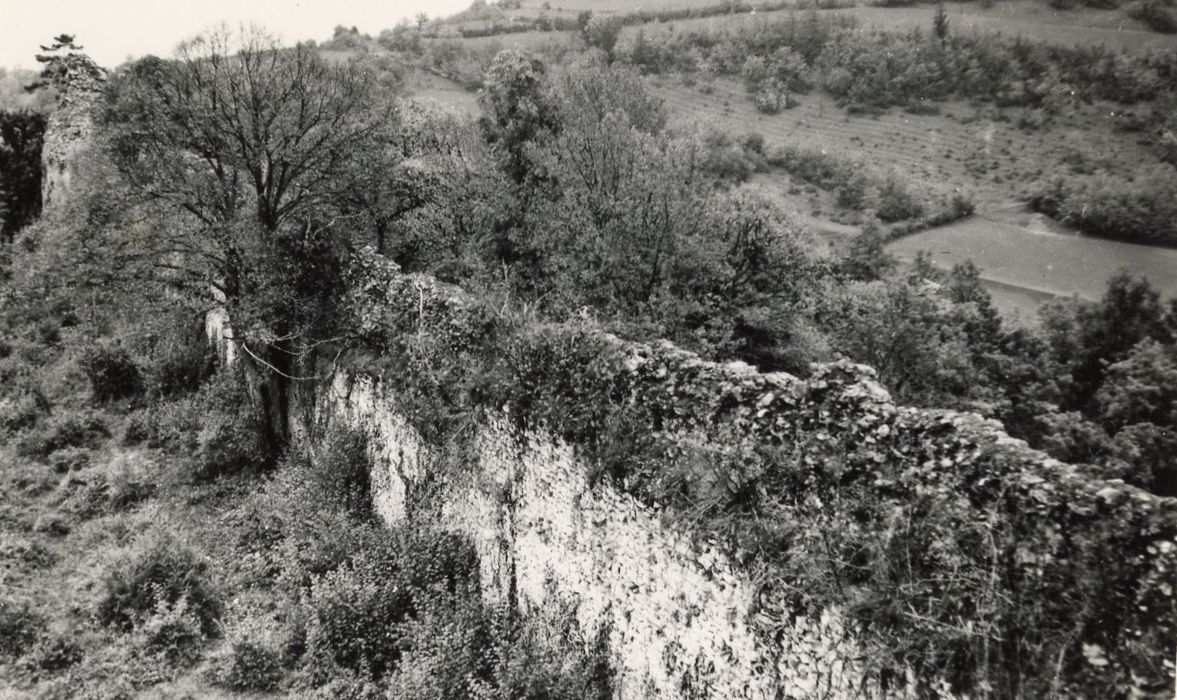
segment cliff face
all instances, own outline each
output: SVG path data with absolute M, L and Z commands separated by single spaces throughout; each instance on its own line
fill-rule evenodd
M 88 65 L 69 66 L 55 86 L 58 92 L 58 105 L 48 118 L 42 154 L 44 177 L 42 185 L 42 217 L 51 218 L 61 211 L 68 195 L 77 165 L 77 155 L 92 141 L 93 125 L 93 109 L 102 92 L 105 80 L 104 73 L 83 56 L 76 54 L 66 59 L 76 58 L 79 63 L 84 61 Z

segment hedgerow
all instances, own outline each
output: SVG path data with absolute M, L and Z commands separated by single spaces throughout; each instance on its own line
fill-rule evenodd
M 1177 246 L 1177 204 L 1171 195 L 1177 188 L 1177 177 L 1169 166 L 1158 166 L 1129 183 L 1108 177 L 1067 179 L 1059 177 L 1049 182 L 1037 184 L 1031 196 L 1030 204 L 1035 210 L 1075 226 L 1084 232 L 1103 237 L 1150 245 Z

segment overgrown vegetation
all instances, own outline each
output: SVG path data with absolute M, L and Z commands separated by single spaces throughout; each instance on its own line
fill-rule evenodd
M 41 152 L 45 126 L 45 117 L 37 112 L 0 110 L 0 184 L 0 222 L 0 245 L 10 243 L 17 231 L 26 226 L 40 213 L 42 176 Z
M 1106 480 L 1119 479 L 1162 496 L 1176 495 L 1177 312 L 1140 279 L 1115 278 L 1102 301 L 1052 304 L 1040 333 L 1004 326 L 971 265 L 941 273 L 924 260 L 900 270 L 871 219 L 843 257 L 821 258 L 783 209 L 740 183 L 768 163 L 834 192 L 843 206 L 903 225 L 972 212 L 963 197 L 931 212 L 896 179 L 875 180 L 820 152 L 766 149 L 761 139 L 666 129 L 666 115 L 632 64 L 659 71 L 661 48 L 637 62 L 605 23 L 586 17 L 581 30 L 601 51 L 557 69 L 522 51 L 501 52 L 486 70 L 477 124 L 402 105 L 361 63 L 329 65 L 307 45 L 285 50 L 253 34 L 237 49 L 220 35 L 188 43 L 177 60 L 144 59 L 119 69 L 106 87 L 94 146 L 81 157 L 76 194 L 57 223 L 22 229 L 3 285 L 5 336 L 0 352 L 0 427 L 5 445 L 3 534 L 31 534 L 71 555 L 58 565 L 22 544 L 17 576 L 36 583 L 77 563 L 98 533 L 112 533 L 119 558 L 76 568 L 71 588 L 98 593 L 57 609 L 46 600 L 0 599 L 1 656 L 20 689 L 51 683 L 59 694 L 140 692 L 188 674 L 227 689 L 414 698 L 612 696 L 604 630 L 578 630 L 567 608 L 531 616 L 484 606 L 471 543 L 435 528 L 424 496 L 410 526 L 386 529 L 375 521 L 367 436 L 316 423 L 303 443 L 288 440 L 293 405 L 339 368 L 377 373 L 396 388 L 400 411 L 444 460 L 423 490 L 469 474 L 472 429 L 486 410 L 570 442 L 602 480 L 673 516 L 701 541 L 714 540 L 762 589 L 755 631 L 770 644 L 799 616 L 837 608 L 853 625 L 880 682 L 898 684 L 909 669 L 918 691 L 1024 696 L 1108 696 L 1172 688 L 1172 503 Z M 725 73 L 741 73 L 768 108 L 784 108 L 809 80 L 855 104 L 882 106 L 960 95 L 1053 109 L 1072 79 L 1081 96 L 1134 102 L 1167 90 L 1168 58 L 1128 59 L 953 36 L 854 39 L 844 26 L 808 20 L 724 37 L 670 38 Z M 1004 444 L 974 417 L 897 409 L 876 395 L 861 370 L 839 360 L 868 363 L 900 403 L 975 411 L 1076 467 L 1047 466 Z M 1065 217 L 1081 196 L 1100 203 L 1082 216 L 1108 223 L 1162 189 L 1073 193 L 1061 184 L 1039 204 Z M 224 304 L 239 363 L 212 376 L 198 318 Z M 788 371 L 804 379 L 736 372 L 664 345 L 663 338 L 717 361 Z M 80 642 L 35 632 L 45 616 Z
M 263 476 L 257 463 L 264 429 L 244 406 L 242 376 L 225 370 L 180 392 L 143 391 L 113 400 L 92 391 L 84 366 L 96 328 L 85 323 L 64 329 L 52 347 L 33 353 L 37 330 L 10 318 L 15 347 L 5 360 L 5 371 L 54 398 L 25 420 L 9 422 L 0 451 L 0 568 L 6 580 L 0 602 L 0 694 L 93 697 L 135 693 L 167 695 L 175 682 L 245 692 L 424 698 L 612 698 L 610 671 L 602 645 L 577 630 L 572 607 L 530 614 L 483 605 L 474 551 L 468 542 L 416 520 L 411 527 L 387 529 L 373 517 L 365 436 L 329 426 Z M 158 376 L 151 363 L 174 364 L 153 351 L 190 337 L 182 327 L 119 348 L 116 364 L 147 368 L 144 377 Z M 209 431 L 246 440 L 248 444 L 207 448 Z M 6 382 L 0 392 L 4 405 L 26 388 Z M 46 445 L 22 456 L 12 445 Z M 95 408 L 77 415 L 64 406 L 88 404 Z M 210 462 L 210 454 L 225 456 L 238 449 L 239 458 Z
M 1109 694 L 1136 681 L 1138 687 L 1167 688 L 1171 601 L 1153 588 L 1172 568 L 1172 512 L 1135 511 L 1130 491 L 1096 488 L 1085 477 L 1050 471 L 988 437 L 974 419 L 898 412 L 863 390 L 860 376 L 846 367 L 829 367 L 807 384 L 794 385 L 702 367 L 680 352 L 656 347 L 636 353 L 591 327 L 521 325 L 470 299 L 456 305 L 446 289 L 369 270 L 358 293 L 384 377 L 396 396 L 413 396 L 405 411 L 422 434 L 450 441 L 454 429 L 433 421 L 465 411 L 467 419 L 507 406 L 523 431 L 541 426 L 580 448 L 600 476 L 649 503 L 688 517 L 701 541 L 714 536 L 767 587 L 761 600 L 780 619 L 837 606 L 866 631 L 876 671 L 885 677 L 911 667 L 929 692 L 941 678 L 957 693 L 986 686 L 1003 695 L 1072 694 L 1083 688 Z M 945 368 L 918 365 L 917 347 L 894 348 L 912 382 Z M 909 296 L 902 307 L 906 323 L 921 323 Z M 1119 548 L 1120 567 L 1108 571 L 1101 563 Z M 1056 528 L 1067 528 L 1066 542 L 1048 536 Z M 946 385 L 941 390 L 958 394 L 968 388 Z M 895 338 L 908 336 L 911 328 L 895 328 Z M 430 396 L 433 410 L 419 409 Z

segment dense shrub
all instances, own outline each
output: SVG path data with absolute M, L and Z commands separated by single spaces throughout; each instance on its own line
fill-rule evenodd
M 39 541 L 26 539 L 9 533 L 0 534 L 0 561 L 6 562 L 10 565 L 42 569 L 47 568 L 57 561 L 57 556 L 47 547 Z
M 919 217 L 923 211 L 923 207 L 903 186 L 896 177 L 890 177 L 881 186 L 878 195 L 876 213 L 880 220 L 889 223 Z
M 61 342 L 61 326 L 58 321 L 51 319 L 47 319 L 36 325 L 36 335 L 37 339 L 42 345 L 49 346 L 59 345 Z
M 249 404 L 231 404 L 204 415 L 200 429 L 196 436 L 196 463 L 193 475 L 199 479 L 208 479 L 235 473 L 258 472 L 268 466 L 270 460 L 260 424 Z
M 106 403 L 114 400 L 138 396 L 143 391 L 143 382 L 139 369 L 131 357 L 130 353 L 122 345 L 103 343 L 90 348 L 81 358 L 80 364 L 90 382 L 95 402 Z
M 18 657 L 31 651 L 45 625 L 44 617 L 36 612 L 28 602 L 16 600 L 9 592 L 0 597 L 0 659 Z
M 111 460 L 90 472 L 86 477 L 66 499 L 63 505 L 77 515 L 86 518 L 128 509 L 154 495 L 156 487 L 149 469 L 153 466 L 137 455 L 117 454 Z
M 372 498 L 370 480 L 371 461 L 368 455 L 368 437 L 360 431 L 331 428 L 322 437 L 317 448 L 310 454 L 299 454 L 305 465 L 292 465 L 296 468 L 301 467 L 309 489 L 319 498 L 322 505 L 341 511 L 362 519 L 372 516 Z
M 934 32 L 914 30 L 905 34 L 879 30 L 861 31 L 854 26 L 854 18 L 836 15 L 800 17 L 790 12 L 785 18 L 736 28 L 716 26 L 642 37 L 640 56 L 629 59 L 651 72 L 705 70 L 738 78 L 751 60 L 751 75 L 763 77 L 768 57 L 781 50 L 795 51 L 803 62 L 784 74 L 805 76 L 847 105 L 881 109 L 899 105 L 919 112 L 934 111 L 936 101 L 957 97 L 1057 111 L 1077 99 L 1106 99 L 1129 104 L 1173 93 L 1173 60 L 1170 52 L 1128 55 L 1101 46 L 1064 48 L 991 34 L 936 36 Z M 1143 0 L 1130 11 L 1162 32 L 1172 25 L 1173 7 L 1165 0 Z M 780 81 L 773 86 L 754 79 L 749 94 L 765 109 L 772 110 L 784 105 Z
M 553 591 L 542 609 L 526 613 L 483 607 L 476 590 L 432 591 L 418 599 L 416 616 L 404 626 L 404 657 L 388 681 L 390 698 L 398 700 L 463 700 L 470 697 L 493 697 L 516 700 L 607 700 L 613 696 L 613 675 L 608 660 L 604 627 L 595 639 L 586 639 L 576 622 L 573 607 L 563 604 Z
M 216 375 L 203 385 L 197 393 L 163 401 L 142 412 L 132 413 L 128 420 L 126 440 L 145 442 L 154 447 L 160 447 L 192 460 L 192 476 L 197 479 L 209 479 L 236 473 L 262 471 L 270 466 L 272 458 L 264 436 L 264 427 L 247 392 L 244 379 L 237 372 L 227 371 Z
M 63 474 L 78 471 L 90 465 L 92 452 L 86 448 L 78 447 L 69 447 L 53 452 L 49 457 L 48 462 L 55 472 Z
M 389 680 L 389 700 L 462 700 L 469 697 L 494 697 L 491 629 L 476 589 L 466 590 L 460 589 L 452 592 L 431 592 L 418 596 L 415 615 L 401 627 L 404 656 Z M 526 696 L 501 693 L 497 697 L 522 698 Z M 548 694 L 543 697 L 560 698 L 558 694 Z
M 78 448 L 93 449 L 111 435 L 104 419 L 99 415 L 84 411 L 57 411 L 34 430 L 28 431 L 21 435 L 17 442 L 17 449 L 23 455 L 44 460 L 57 450 L 68 448 Z
M 129 446 L 141 445 L 153 439 L 155 432 L 156 422 L 151 415 L 151 409 L 142 409 L 129 414 L 124 425 L 122 444 Z
M 606 628 L 602 627 L 595 638 L 588 638 L 577 624 L 573 607 L 564 604 L 553 595 L 546 599 L 544 607 L 500 623 L 495 635 L 497 658 L 495 676 L 499 697 L 538 700 L 547 698 L 567 700 L 607 700 L 613 696 L 613 673 L 609 663 Z
M 199 658 L 201 645 L 213 632 L 213 628 L 207 627 L 202 616 L 209 613 L 194 608 L 186 592 L 172 602 L 158 596 L 151 613 L 140 618 L 136 632 L 141 649 L 171 665 L 178 666 L 188 666 Z
M 28 391 L 11 396 L 0 398 L 0 435 L 11 435 L 26 429 L 32 428 L 49 414 L 49 404 L 39 392 Z
M 102 591 L 97 610 L 98 619 L 104 624 L 126 631 L 141 626 L 153 615 L 162 615 L 153 623 L 162 635 L 170 634 L 164 627 L 180 632 L 189 617 L 197 622 L 197 631 L 206 636 L 216 636 L 223 606 L 208 569 L 208 560 L 169 533 L 154 532 L 136 541 L 107 567 L 100 582 Z
M 41 154 L 46 124 L 45 115 L 38 112 L 0 110 L 0 172 L 0 178 L 5 184 L 0 191 L 0 248 L 9 243 L 17 231 L 34 220 L 41 211 L 43 168 L 41 164 Z
M 343 668 L 373 679 L 381 678 L 395 666 L 403 652 L 404 625 L 415 615 L 426 594 L 433 589 L 450 594 L 477 590 L 477 558 L 470 545 L 458 536 L 433 532 L 393 531 L 363 550 L 357 552 L 341 567 L 324 575 L 313 582 L 305 603 L 307 616 L 306 652 L 312 674 L 322 679 L 331 676 L 336 668 Z
M 753 138 L 750 149 L 744 142 L 739 142 L 730 135 L 722 131 L 713 129 L 701 134 L 700 143 L 702 151 L 702 169 L 717 180 L 736 182 L 744 182 L 755 172 L 764 171 L 766 164 L 762 155 L 763 145 L 762 139 L 758 142 Z
M 1169 34 L 1177 33 L 1177 9 L 1172 3 L 1161 0 L 1144 0 L 1128 12 L 1131 16 L 1143 22 L 1155 31 Z
M 1159 166 L 1130 182 L 1107 177 L 1075 179 L 1057 178 L 1049 182 L 1036 184 L 1029 202 L 1035 210 L 1076 226 L 1082 231 L 1099 236 L 1137 243 L 1171 246 L 1177 245 L 1177 202 L 1171 194 L 1177 190 L 1177 175 L 1168 166 Z
M 826 190 L 837 191 L 847 187 L 852 190 L 865 186 L 865 181 L 860 168 L 853 163 L 821 151 L 788 146 L 781 146 L 771 150 L 767 161 L 772 165 L 783 169 L 791 174 Z
M 27 664 L 33 668 L 51 673 L 55 673 L 79 664 L 84 656 L 84 651 L 77 641 L 71 637 L 58 634 L 54 634 L 41 639 L 34 647 L 27 660 Z
M 278 653 L 264 644 L 246 639 L 239 639 L 232 642 L 227 651 L 214 660 L 210 673 L 212 682 L 226 689 L 243 692 L 263 692 L 275 690 L 283 673 Z
M 186 318 L 175 320 L 146 350 L 148 358 L 143 367 L 144 383 L 153 395 L 167 397 L 196 391 L 206 379 L 210 377 L 215 366 L 213 349 L 205 336 L 203 327 Z

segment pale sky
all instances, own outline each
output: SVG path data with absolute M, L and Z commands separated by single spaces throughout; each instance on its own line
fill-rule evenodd
M 0 0 L 0 67 L 39 68 L 33 56 L 39 52 L 39 44 L 49 44 L 52 37 L 62 33 L 72 34 L 97 63 L 110 69 L 128 58 L 146 55 L 171 56 L 178 43 L 223 20 L 233 26 L 254 21 L 280 37 L 285 44 L 312 38 L 318 42 L 329 38 L 336 25 L 354 26 L 374 36 L 403 18 L 412 18 L 422 11 L 432 17 L 452 14 L 469 6 L 472 0 Z

